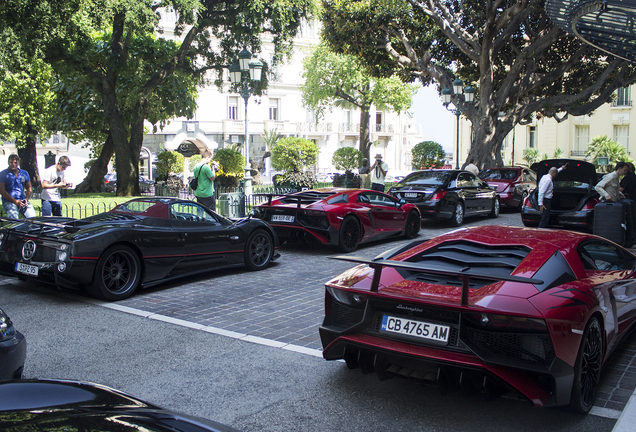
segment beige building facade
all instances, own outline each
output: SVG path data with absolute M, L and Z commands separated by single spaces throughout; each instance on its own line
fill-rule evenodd
M 540 160 L 546 155 L 550 158 L 554 158 L 555 152 L 561 151 L 561 158 L 571 158 L 584 160 L 588 145 L 594 137 L 604 135 L 624 146 L 631 157 L 636 159 L 636 117 L 635 124 L 631 124 L 631 115 L 633 111 L 633 103 L 631 97 L 636 86 L 631 86 L 617 90 L 614 102 L 605 104 L 589 115 L 579 116 L 569 116 L 566 120 L 559 123 L 552 118 L 535 120 L 526 125 L 518 125 L 508 134 L 502 146 L 502 158 L 505 165 L 512 165 L 527 164 L 523 158 L 525 148 L 538 148 Z M 471 124 L 463 116 L 460 121 L 460 145 L 459 160 L 461 166 L 466 159 L 470 148 Z M 453 167 L 456 162 L 453 156 Z M 454 139 L 458 139 L 455 131 Z

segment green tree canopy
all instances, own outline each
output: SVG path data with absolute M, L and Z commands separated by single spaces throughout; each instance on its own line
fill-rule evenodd
M 28 171 L 34 185 L 39 184 L 39 176 L 37 165 L 35 144 L 38 135 L 46 137 L 50 134 L 48 119 L 53 105 L 54 93 L 52 89 L 53 76 L 51 66 L 36 58 L 21 64 L 25 67 L 21 70 L 13 71 L 7 68 L 0 68 L 0 139 L 14 141 L 19 154 L 22 159 L 21 166 Z
M 431 168 L 439 168 L 443 166 L 446 155 L 441 145 L 433 141 L 427 141 L 416 144 L 412 150 L 412 169 L 417 170 Z
M 324 116 L 325 112 L 335 106 L 348 106 L 357 107 L 360 111 L 360 150 L 365 158 L 369 158 L 370 139 L 369 122 L 370 110 L 372 106 L 384 111 L 403 111 L 410 107 L 415 87 L 404 83 L 396 76 L 385 78 L 374 78 L 356 56 L 345 54 L 335 54 L 326 45 L 322 44 L 315 48 L 311 55 L 305 59 L 303 76 L 306 82 L 301 86 L 304 104 L 315 112 L 318 120 Z
M 118 196 L 138 195 L 139 156 L 144 134 L 144 120 L 158 121 L 161 104 L 154 103 L 161 94 L 160 85 L 179 85 L 177 80 L 167 84 L 177 71 L 194 76 L 200 85 L 215 78 L 220 86 L 223 68 L 229 65 L 244 45 L 258 56 L 261 50 L 263 35 L 275 45 L 275 58 L 280 59 L 290 52 L 292 40 L 298 31 L 303 18 L 311 16 L 315 9 L 315 0 L 238 0 L 221 2 L 214 0 L 124 0 L 101 2 L 78 0 L 6 0 L 0 3 L 0 35 L 9 32 L 21 51 L 40 56 L 56 68 L 68 68 L 91 83 L 91 87 L 99 91 L 98 103 L 102 106 L 104 119 L 117 156 Z M 134 44 L 142 38 L 153 38 L 169 47 L 168 36 L 173 33 L 180 42 L 177 51 L 168 56 L 156 50 L 157 45 L 146 44 L 151 50 L 145 51 Z M 108 34 L 108 41 L 96 44 L 95 34 Z M 174 16 L 174 20 L 159 21 L 160 14 Z M 143 73 L 131 81 L 133 69 Z M 102 60 L 96 61 L 93 54 L 98 54 Z
M 218 149 L 214 154 L 214 160 L 218 161 L 220 168 L 219 175 L 228 175 L 241 178 L 244 176 L 245 166 L 245 158 L 241 153 L 241 152 L 234 148 L 226 148 L 224 149 Z
M 334 166 L 337 170 L 342 170 L 348 173 L 352 172 L 354 169 L 358 169 L 362 165 L 363 153 L 352 147 L 342 147 L 335 151 L 332 157 L 332 162 Z
M 287 137 L 279 140 L 272 149 L 272 155 L 271 162 L 273 167 L 277 170 L 282 170 L 286 173 L 300 173 L 308 166 L 315 164 L 317 160 L 318 150 L 318 146 L 312 141 L 308 139 L 295 137 Z
M 157 156 L 157 161 L 156 166 L 158 179 L 167 179 L 170 175 L 183 172 L 185 165 L 185 159 L 183 155 L 174 151 L 162 151 Z
M 458 78 L 476 88 L 475 103 L 466 103 L 463 94 L 451 94 L 451 101 L 472 124 L 472 143 L 467 160 L 474 158 L 479 166 L 502 166 L 501 147 L 505 138 L 515 125 L 527 123 L 533 115 L 551 117 L 560 122 L 569 115 L 585 115 L 612 99 L 616 89 L 633 83 L 636 78 L 636 69 L 628 62 L 608 55 L 562 30 L 551 21 L 544 9 L 544 0 L 522 0 L 509 2 L 466 0 L 459 2 L 440 0 L 323 0 L 323 37 L 333 50 L 358 56 L 377 76 L 390 76 L 397 72 L 407 81 L 419 80 L 422 85 L 436 83 L 439 91 L 453 88 L 452 82 Z

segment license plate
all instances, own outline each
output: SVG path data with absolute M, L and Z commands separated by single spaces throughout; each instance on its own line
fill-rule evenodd
M 294 221 L 294 216 L 286 215 L 272 215 L 272 222 L 284 222 L 293 223 Z
M 424 322 L 384 315 L 381 326 L 381 331 L 411 336 L 433 341 L 447 343 L 448 341 L 450 331 L 450 327 L 441 325 Z
M 37 276 L 38 274 L 38 270 L 39 270 L 37 266 L 21 263 L 16 263 L 15 270 L 17 272 L 33 276 Z
M 404 196 L 406 198 L 417 198 L 417 193 L 405 193 Z

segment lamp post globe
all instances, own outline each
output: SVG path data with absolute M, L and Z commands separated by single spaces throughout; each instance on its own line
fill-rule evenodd
M 460 132 L 459 123 L 460 116 L 466 108 L 466 104 L 472 104 L 474 100 L 475 89 L 470 84 L 464 89 L 462 79 L 456 78 L 452 83 L 453 88 L 452 92 L 448 87 L 444 88 L 441 93 L 443 100 L 443 104 L 446 109 L 456 116 L 456 123 L 457 127 L 456 134 L 456 149 L 455 153 L 456 169 L 460 169 L 459 162 L 459 130 Z M 455 104 L 455 108 L 449 108 L 451 101 L 451 95 L 456 94 Z M 460 96 L 463 94 L 464 100 L 464 108 L 460 108 Z

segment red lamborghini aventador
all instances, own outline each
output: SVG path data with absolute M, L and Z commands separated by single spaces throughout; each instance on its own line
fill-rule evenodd
M 350 368 L 361 368 L 364 373 L 375 371 L 381 379 L 398 375 L 436 383 L 444 388 L 458 387 L 465 391 L 480 390 L 491 396 L 514 390 L 538 406 L 568 406 L 575 411 L 585 413 L 592 407 L 603 363 L 636 323 L 636 255 L 605 239 L 586 233 L 500 226 L 481 226 L 454 231 L 425 242 L 417 242 L 370 260 L 351 257 L 337 257 L 360 264 L 326 283 L 326 313 L 320 332 L 326 360 L 344 359 Z
M 266 221 L 273 227 L 280 241 L 315 241 L 322 244 L 338 246 L 343 252 L 350 252 L 356 249 L 360 243 L 403 235 L 411 239 L 418 235 L 421 225 L 421 216 L 417 207 L 384 193 L 371 190 L 339 188 L 323 188 L 284 195 L 260 195 L 268 197 L 268 201 L 253 208 L 253 216 Z

